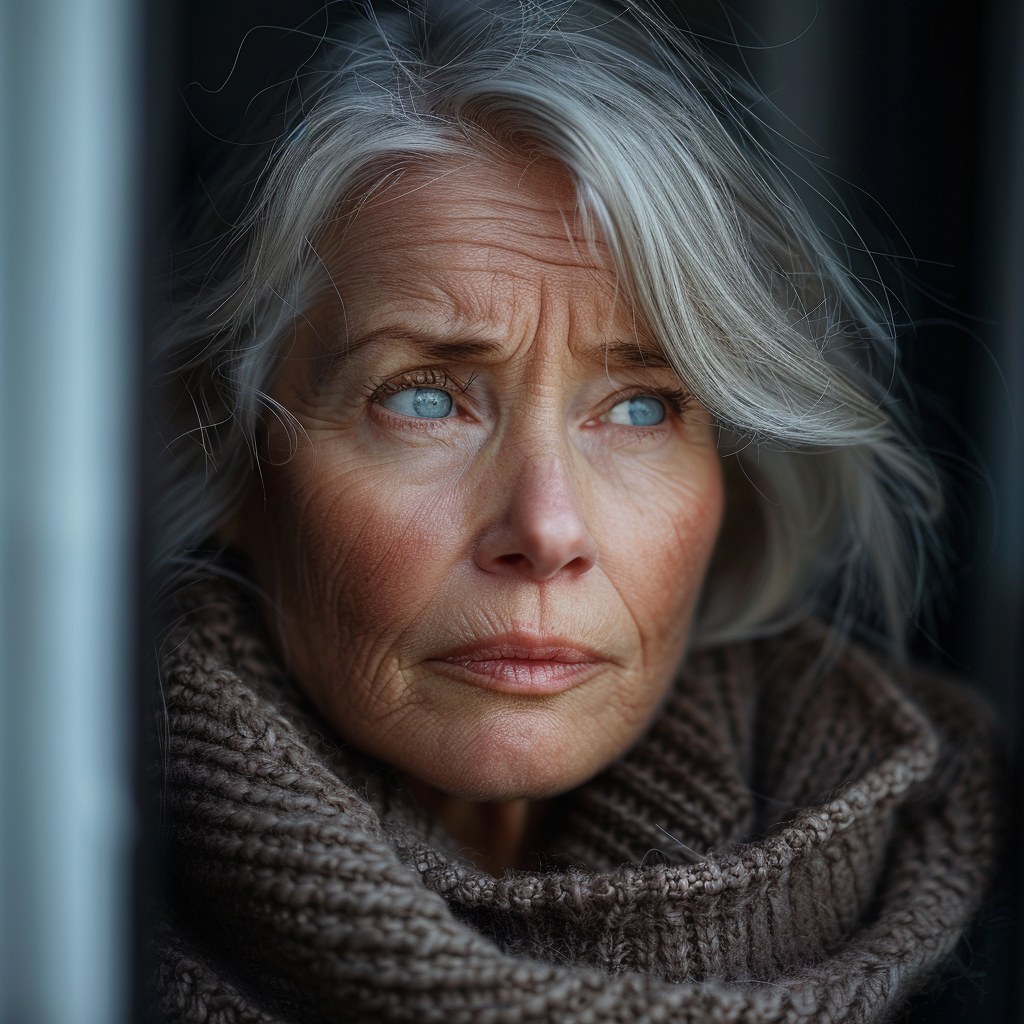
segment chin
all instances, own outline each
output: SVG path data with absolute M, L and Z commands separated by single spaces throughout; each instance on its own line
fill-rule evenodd
M 452 747 L 448 757 L 409 767 L 407 771 L 421 781 L 451 796 L 478 802 L 520 799 L 538 800 L 552 797 L 577 787 L 598 773 L 621 753 L 618 749 L 605 753 L 593 743 L 582 741 L 578 730 L 561 723 L 553 724 L 546 716 L 511 714 L 480 725 Z

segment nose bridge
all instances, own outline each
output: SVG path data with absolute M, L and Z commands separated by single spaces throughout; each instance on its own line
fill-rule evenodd
M 546 508 L 578 506 L 576 461 L 559 403 L 554 395 L 532 394 L 525 401 L 510 412 L 498 456 L 508 469 L 510 492 L 507 499 L 512 505 L 525 500 L 524 512 L 543 515 Z
M 508 499 L 511 506 L 522 504 L 521 514 L 529 516 L 542 516 L 559 509 L 583 512 L 579 510 L 571 455 L 557 438 L 542 438 L 523 439 L 505 456 L 512 471 Z

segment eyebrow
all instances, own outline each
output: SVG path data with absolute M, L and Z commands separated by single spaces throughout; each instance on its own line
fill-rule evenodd
M 383 342 L 402 343 L 419 349 L 427 357 L 441 361 L 469 360 L 499 354 L 502 346 L 498 342 L 477 338 L 448 338 L 428 331 L 397 326 L 389 326 L 381 329 L 345 338 L 330 354 L 330 363 L 335 364 L 347 361 L 364 348 L 372 344 Z
M 333 368 L 345 362 L 368 345 L 380 342 L 397 342 L 412 346 L 422 352 L 426 358 L 440 362 L 468 362 L 476 359 L 499 356 L 504 346 L 501 342 L 479 337 L 447 337 L 430 331 L 396 326 L 389 326 L 349 338 L 332 353 L 329 361 Z M 594 345 L 587 354 L 595 363 L 624 368 L 674 369 L 660 348 L 639 338 L 608 341 Z
M 671 363 L 660 348 L 636 338 L 629 341 L 624 340 L 610 341 L 595 350 L 611 365 L 632 368 L 663 369 L 673 369 Z

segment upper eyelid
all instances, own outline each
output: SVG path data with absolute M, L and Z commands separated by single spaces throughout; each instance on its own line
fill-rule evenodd
M 381 378 L 377 377 L 373 389 L 384 388 L 399 384 L 403 387 L 432 386 L 450 386 L 454 389 L 464 391 L 471 387 L 478 375 L 474 374 L 464 381 L 443 365 L 418 367 L 396 372 Z M 675 387 L 667 387 L 650 382 L 638 381 L 633 383 L 625 382 L 616 389 L 616 393 L 647 393 L 658 395 L 664 392 L 671 392 L 692 397 L 692 392 L 681 381 Z M 428 379 L 428 375 L 438 375 Z
M 398 372 L 370 386 L 370 401 L 376 401 L 382 396 L 402 390 L 419 387 L 433 387 L 443 390 L 450 390 L 465 394 L 473 382 L 473 378 L 464 382 L 442 367 L 424 367 L 416 369 Z
M 693 393 L 684 385 L 680 384 L 677 388 L 661 388 L 649 385 L 634 385 L 626 387 L 610 398 L 608 409 L 636 397 L 648 395 L 667 401 L 674 412 L 681 413 L 696 399 Z

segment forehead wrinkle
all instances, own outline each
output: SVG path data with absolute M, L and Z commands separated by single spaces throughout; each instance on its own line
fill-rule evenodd
M 383 329 L 386 333 L 415 335 L 426 354 L 438 359 L 496 355 L 498 349 L 517 350 L 536 333 L 551 293 L 545 278 L 504 271 L 478 271 L 467 275 L 447 275 L 427 281 L 416 275 L 406 282 L 410 290 L 375 310 L 374 321 L 402 325 Z M 607 292 L 614 289 L 600 288 L 606 295 L 599 298 L 587 287 L 572 287 L 573 299 L 583 301 L 588 310 L 582 314 L 577 301 L 570 300 L 565 306 L 565 342 L 577 359 L 619 368 L 672 369 L 659 346 L 637 333 L 633 319 L 625 320 L 623 304 L 607 301 Z M 440 341 L 427 346 L 422 339 L 436 336 Z M 591 298 L 598 298 L 599 306 L 591 307 Z
M 495 232 L 493 237 L 461 238 L 455 233 L 424 242 L 392 241 L 384 231 L 374 239 L 371 258 L 382 263 L 393 263 L 409 269 L 435 265 L 441 252 L 445 263 L 462 267 L 463 272 L 476 273 L 486 271 L 516 273 L 520 276 L 528 276 L 515 267 L 525 260 L 545 270 L 576 271 L 590 275 L 606 291 L 613 294 L 616 275 L 605 265 L 587 257 L 585 250 L 574 248 L 570 239 L 535 233 L 530 235 L 516 229 L 515 243 L 507 241 L 508 231 Z M 524 238 L 542 239 L 553 244 L 535 248 L 520 245 Z M 487 259 L 481 264 L 474 264 L 474 253 L 484 253 Z M 354 253 L 356 259 L 360 254 L 357 248 Z
M 537 328 L 536 318 L 544 315 L 552 283 L 545 274 L 534 275 L 500 261 L 497 269 L 448 267 L 444 272 L 431 274 L 425 267 L 421 272 L 407 254 L 400 267 L 388 259 L 378 272 L 361 273 L 357 267 L 346 283 L 363 293 L 363 301 L 355 300 L 353 334 L 364 335 L 397 323 L 403 325 L 402 330 L 464 338 L 512 340 L 509 333 L 520 335 L 516 348 Z M 567 332 L 566 340 L 577 358 L 623 367 L 671 368 L 657 344 L 638 331 L 631 304 L 622 301 L 622 292 L 602 274 L 587 269 L 583 278 L 565 281 Z M 366 299 L 375 296 L 369 307 L 367 316 Z M 331 331 L 336 346 L 339 334 Z
M 396 203 L 390 210 L 374 209 L 377 220 L 376 230 L 369 232 L 364 221 L 355 223 L 355 236 L 347 239 L 357 247 L 369 243 L 378 254 L 382 238 L 393 235 L 402 240 L 397 247 L 384 247 L 403 250 L 406 258 L 440 245 L 446 248 L 487 248 L 508 252 L 514 257 L 527 257 L 548 266 L 610 271 L 609 249 L 601 236 L 590 239 L 575 231 L 561 205 L 538 208 L 535 197 L 524 194 L 522 202 L 515 202 L 502 195 L 491 193 L 485 199 L 474 192 L 465 203 L 455 205 L 452 195 L 446 195 L 435 205 L 425 205 L 416 198 L 409 203 Z M 436 235 L 435 239 L 424 242 L 409 242 L 410 224 Z M 519 242 L 538 244 L 512 247 L 505 243 L 511 226 Z

